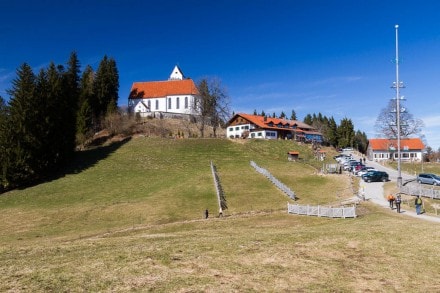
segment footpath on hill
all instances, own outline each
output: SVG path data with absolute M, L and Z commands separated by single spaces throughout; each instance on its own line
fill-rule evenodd
M 367 183 L 361 180 L 360 185 L 360 192 L 363 192 L 365 199 L 385 208 L 390 209 L 389 203 L 386 199 L 384 193 L 384 182 L 377 182 Z M 410 208 L 406 205 L 402 203 L 401 208 L 401 215 L 409 216 L 429 221 L 440 223 L 440 217 L 431 216 L 426 214 L 417 215 L 414 209 Z M 390 180 L 397 183 L 397 171 L 393 169 L 384 166 L 379 163 L 372 161 L 367 161 L 366 165 L 374 168 L 378 170 L 387 172 L 390 176 Z M 403 182 L 404 181 L 416 178 L 415 177 L 407 174 L 402 173 Z M 355 158 L 359 159 L 359 156 L 353 155 Z M 395 208 L 393 211 L 396 212 Z

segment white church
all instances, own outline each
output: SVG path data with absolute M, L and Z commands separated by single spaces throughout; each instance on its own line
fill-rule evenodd
M 168 80 L 164 81 L 134 82 L 131 88 L 130 94 L 128 101 L 129 110 L 133 113 L 138 113 L 142 117 L 155 117 L 191 115 L 199 115 L 198 107 L 196 105 L 196 101 L 199 95 L 199 92 L 193 80 L 184 76 L 180 68 L 176 65 L 170 75 Z

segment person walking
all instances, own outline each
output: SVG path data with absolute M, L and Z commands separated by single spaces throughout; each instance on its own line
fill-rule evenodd
M 418 194 L 415 200 L 415 206 L 417 215 L 420 215 L 421 213 L 422 204 L 423 204 L 422 200 Z
M 395 200 L 396 207 L 397 211 L 397 213 L 400 213 L 401 200 L 401 196 L 402 195 L 398 194 Z
M 387 198 L 389 202 L 390 208 L 393 209 L 394 207 L 393 205 L 395 198 L 392 194 L 389 194 Z
M 209 215 L 209 212 L 207 208 L 205 211 L 205 219 L 208 219 Z

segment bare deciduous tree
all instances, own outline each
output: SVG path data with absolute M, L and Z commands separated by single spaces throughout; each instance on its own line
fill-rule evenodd
M 390 100 L 390 101 L 386 107 L 382 109 L 376 121 L 375 126 L 376 131 L 387 138 L 397 138 L 397 117 L 396 104 L 394 100 Z M 420 135 L 422 128 L 424 124 L 422 120 L 414 117 L 410 112 L 401 105 L 400 122 L 400 133 L 401 137 L 407 137 L 416 135 Z
M 222 86 L 221 81 L 217 78 L 203 78 L 198 84 L 198 88 L 200 95 L 195 101 L 195 108 L 200 110 L 200 116 L 198 120 L 201 137 L 204 137 L 205 126 L 209 125 L 213 127 L 214 136 L 216 136 L 216 132 L 217 128 L 222 126 L 226 123 L 230 116 L 230 107 L 229 105 L 230 99 L 225 88 Z

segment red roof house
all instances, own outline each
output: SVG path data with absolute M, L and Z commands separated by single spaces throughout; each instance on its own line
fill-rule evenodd
M 298 141 L 322 143 L 322 134 L 311 126 L 300 121 L 277 118 L 272 118 L 259 115 L 253 115 L 242 113 L 238 113 L 227 122 L 227 138 L 256 138 L 275 139 L 279 138 L 284 139 L 293 139 Z
M 367 156 L 369 160 L 377 161 L 390 160 L 394 160 L 398 159 L 398 151 L 397 147 L 398 143 L 396 139 L 375 138 L 369 140 L 369 145 L 367 151 Z M 422 160 L 422 153 L 425 147 L 421 139 L 417 138 L 401 138 L 400 144 L 401 160 L 406 161 L 418 161 Z

